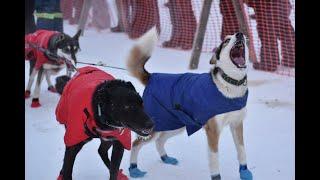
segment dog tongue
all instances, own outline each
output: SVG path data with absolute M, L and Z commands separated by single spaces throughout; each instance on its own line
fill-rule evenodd
M 245 65 L 245 59 L 242 57 L 237 57 L 233 58 L 233 60 L 236 64 L 241 65 Z

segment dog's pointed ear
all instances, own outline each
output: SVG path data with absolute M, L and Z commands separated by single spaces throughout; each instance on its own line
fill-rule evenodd
M 110 94 L 110 93 L 107 87 L 107 81 L 105 81 L 99 88 L 96 95 L 96 100 L 99 104 L 101 102 L 105 102 L 107 101 Z
M 216 54 L 213 54 L 212 58 L 211 58 L 209 63 L 212 64 L 216 64 L 217 62 Z
M 133 85 L 130 81 L 126 82 L 125 83 L 126 87 L 132 90 L 136 91 L 135 87 Z
M 64 41 L 65 41 L 66 37 L 65 34 L 62 33 L 58 35 L 55 43 L 59 45 Z
M 74 36 L 73 35 L 73 39 L 74 39 L 78 40 L 80 36 L 82 31 L 81 30 L 80 28 Z
M 217 47 L 214 53 L 215 53 L 215 60 L 219 60 L 220 58 L 220 54 L 223 46 L 223 42 L 219 45 L 218 49 Z M 211 62 L 211 61 L 210 60 L 210 62 Z

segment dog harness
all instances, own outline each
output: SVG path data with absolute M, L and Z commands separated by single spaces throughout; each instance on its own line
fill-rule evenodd
M 227 98 L 219 91 L 216 85 L 213 81 L 210 73 L 196 74 L 192 73 L 176 74 L 152 73 L 150 77 L 149 81 L 144 91 L 143 96 L 144 107 L 146 112 L 155 123 L 155 131 L 163 131 L 179 129 L 186 126 L 187 132 L 189 136 L 199 130 L 211 117 L 228 112 L 239 110 L 246 106 L 248 95 L 248 90 L 243 97 L 235 98 Z
M 37 70 L 40 69 L 41 66 L 46 63 L 51 63 L 45 54 L 39 50 L 38 50 L 35 48 L 30 46 L 29 43 L 30 43 L 41 48 L 48 49 L 50 38 L 54 35 L 60 32 L 57 31 L 41 30 L 39 30 L 31 34 L 27 34 L 25 37 L 25 59 L 28 60 L 35 60 L 36 62 L 35 67 Z
M 97 68 L 93 67 L 84 67 L 78 69 L 78 71 L 66 85 L 59 101 L 55 112 L 57 121 L 61 124 L 65 124 L 66 130 L 64 137 L 64 141 L 67 147 L 75 145 L 90 138 L 94 138 L 98 137 L 104 140 L 112 138 L 119 140 L 126 150 L 131 150 L 131 131 L 127 128 L 112 130 L 101 130 L 97 125 L 93 115 L 92 98 L 97 86 L 105 81 L 114 80 L 115 78 L 111 75 Z

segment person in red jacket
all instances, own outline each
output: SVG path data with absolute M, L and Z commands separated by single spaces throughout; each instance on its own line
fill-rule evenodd
M 233 6 L 232 0 L 220 0 L 220 9 L 222 16 L 222 28 L 221 37 L 221 41 L 223 41 L 227 35 L 231 35 L 234 34 L 240 30 L 238 21 L 235 10 Z
M 64 139 L 66 147 L 63 165 L 58 180 L 72 179 L 72 174 L 73 166 L 76 156 L 84 145 L 93 138 L 101 138 L 101 143 L 98 151 L 104 163 L 108 168 L 110 172 L 110 180 L 124 180 L 128 179 L 119 168 L 123 154 L 124 149 L 131 150 L 131 130 L 142 136 L 148 136 L 151 132 L 153 128 L 153 123 L 145 113 L 143 109 L 141 98 L 131 83 L 115 79 L 113 76 L 97 68 L 91 67 L 78 68 L 78 72 L 73 76 L 69 82 L 64 82 L 65 87 L 59 88 L 56 86 L 62 94 L 56 109 L 56 118 L 59 123 L 64 125 L 66 129 Z M 108 149 L 113 146 L 111 162 L 108 157 Z M 61 79 L 65 78 L 63 75 L 56 80 L 61 83 Z
M 275 71 L 280 63 L 280 60 L 278 46 L 278 40 L 280 40 L 281 46 L 282 61 L 281 64 L 287 67 L 295 68 L 295 39 L 294 35 L 295 33 L 289 18 L 291 10 L 291 5 L 289 0 L 278 1 L 252 0 L 247 0 L 249 6 L 253 8 L 255 12 L 255 16 L 257 23 L 257 28 L 260 40 L 261 40 L 261 58 L 260 63 L 254 63 L 254 68 L 257 69 L 269 71 Z
M 175 0 L 169 0 L 169 2 L 165 4 L 169 9 L 171 22 L 172 26 L 172 33 L 171 38 L 170 40 L 163 43 L 164 48 L 165 47 L 180 47 L 185 50 L 191 49 L 193 44 L 194 38 L 196 31 L 197 24 L 192 7 L 191 1 Z
M 71 20 L 68 22 L 72 25 L 74 24 L 78 24 L 81 14 L 82 9 L 84 2 L 84 0 L 73 0 L 72 6 L 74 7 L 74 12 L 75 10 L 73 17 L 69 19 Z
M 111 25 L 111 21 L 109 11 L 108 3 L 104 0 L 96 0 L 91 3 L 92 8 L 92 18 L 90 24 L 89 22 L 89 26 L 91 26 L 95 28 L 98 32 L 104 29 L 109 29 Z
M 134 39 L 139 37 L 145 33 L 154 26 L 156 25 L 159 34 L 160 30 L 160 23 L 158 5 L 156 0 L 146 0 L 144 1 L 133 1 L 132 4 L 133 11 L 135 12 L 132 16 L 132 22 L 130 30 L 128 33 L 129 37 Z
M 124 32 L 129 33 L 131 26 L 130 18 L 130 14 L 135 14 L 135 10 L 132 6 L 133 2 L 130 0 L 117 0 L 116 3 L 117 9 L 118 21 L 117 26 L 111 28 L 111 31 L 114 32 Z M 130 12 L 130 6 L 132 7 Z
M 73 10 L 72 3 L 73 5 L 73 0 L 61 0 L 60 3 L 61 11 L 63 15 L 63 19 L 65 20 L 69 20 L 72 19 Z

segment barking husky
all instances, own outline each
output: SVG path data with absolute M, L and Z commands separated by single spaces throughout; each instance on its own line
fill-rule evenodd
M 209 63 L 216 64 L 209 73 L 197 74 L 192 73 L 178 74 L 150 73 L 143 67 L 151 55 L 153 49 L 158 39 L 156 30 L 153 28 L 140 38 L 137 44 L 132 48 L 127 61 L 128 68 L 132 75 L 140 80 L 146 87 L 143 94 L 144 108 L 146 112 L 152 119 L 155 123 L 155 127 L 151 137 L 147 139 L 137 138 L 133 143 L 131 154 L 129 170 L 131 177 L 142 177 L 147 173 L 138 169 L 137 164 L 138 153 L 142 146 L 151 141 L 155 140 L 158 152 L 163 162 L 170 164 L 176 164 L 179 162 L 174 158 L 168 156 L 164 148 L 165 142 L 171 137 L 181 132 L 186 128 L 188 135 L 192 134 L 203 127 L 206 132 L 209 148 L 209 166 L 212 180 L 216 180 L 221 179 L 219 170 L 218 153 L 218 145 L 220 133 L 225 126 L 229 125 L 232 133 L 238 154 L 240 179 L 252 180 L 252 174 L 247 168 L 246 156 L 243 137 L 243 122 L 246 112 L 246 104 L 248 95 L 247 78 L 248 45 L 248 41 L 242 33 L 237 33 L 233 35 L 227 36 L 217 49 Z
M 29 81 L 25 93 L 25 98 L 30 98 L 30 91 L 36 75 L 37 77 L 36 85 L 33 92 L 33 97 L 31 107 L 40 107 L 39 97 L 40 91 L 40 86 L 44 75 L 48 84 L 48 90 L 52 92 L 56 92 L 56 91 L 50 80 L 50 76 L 56 74 L 66 66 L 65 62 L 55 55 L 58 55 L 64 57 L 71 60 L 72 65 L 75 66 L 76 62 L 76 54 L 79 49 L 79 38 L 81 31 L 80 30 L 72 37 L 64 33 L 53 31 L 43 30 L 39 30 L 34 33 L 26 35 L 25 38 L 25 59 L 30 61 Z M 70 65 L 67 65 L 67 75 L 71 76 L 72 71 Z M 46 52 L 42 52 L 41 49 L 44 51 Z

